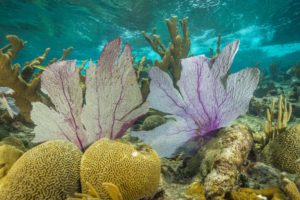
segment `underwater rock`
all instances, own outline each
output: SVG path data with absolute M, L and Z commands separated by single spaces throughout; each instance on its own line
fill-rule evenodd
M 239 124 L 240 125 L 234 125 L 231 127 L 220 130 L 217 135 L 208 142 L 198 153 L 201 161 L 200 170 L 200 175 L 204 180 L 204 185 L 207 197 L 214 199 L 221 197 L 223 197 L 225 193 L 230 191 L 233 188 L 237 181 L 240 169 L 242 165 L 246 160 L 249 152 L 250 152 L 253 142 L 252 136 L 249 132 L 247 127 L 243 125 Z
M 118 187 L 124 199 L 125 200 L 136 200 L 154 195 L 158 188 L 160 177 L 160 166 L 161 168 L 160 160 L 155 151 L 146 146 L 135 149 L 131 144 L 124 143 L 103 138 L 103 139 L 97 141 L 86 150 L 82 158 L 80 172 L 81 177 L 82 191 L 86 194 L 88 189 L 87 182 L 91 184 L 99 194 L 101 198 L 106 199 L 108 195 L 102 185 L 105 182 L 113 183 Z
M 249 167 L 247 167 L 247 168 L 243 174 L 243 181 L 239 181 L 242 182 L 242 187 L 253 188 L 263 188 L 278 187 L 280 184 L 281 171 L 271 166 L 261 162 L 254 162 L 256 163 L 251 163 Z M 288 174 L 287 175 L 290 179 L 294 179 L 293 175 Z
M 40 199 L 46 199 L 57 200 L 66 199 L 67 196 L 72 194 L 78 190 L 79 188 L 80 162 L 82 154 L 80 150 L 73 144 L 67 141 L 55 140 L 41 144 L 35 147 L 23 154 L 14 164 L 0 183 L 0 200 L 17 200 Z
M 260 156 L 260 159 L 264 162 L 272 164 L 281 170 L 291 173 L 300 173 L 300 165 L 299 161 L 300 155 L 300 124 L 298 124 L 290 128 L 279 134 L 265 146 Z

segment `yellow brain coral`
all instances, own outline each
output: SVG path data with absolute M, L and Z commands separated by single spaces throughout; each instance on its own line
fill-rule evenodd
M 130 144 L 123 143 L 118 141 L 114 141 L 107 139 L 101 139 L 88 148 L 82 157 L 80 174 L 81 176 L 82 189 L 85 194 L 88 191 L 87 182 L 94 186 L 102 199 L 110 199 L 104 189 L 102 184 L 106 182 L 112 183 L 118 187 L 124 200 L 135 200 L 151 196 L 155 193 L 158 187 L 160 178 L 160 160 L 155 151 L 148 147 L 144 147 L 139 150 L 136 149 Z
M 286 171 L 292 173 L 300 173 L 300 164 L 298 161 L 300 157 L 300 124 L 297 125 L 277 135 L 264 149 L 262 153 L 262 158 L 270 162 L 276 167 L 284 171 Z
M 24 152 L 11 145 L 5 144 L 0 144 L 0 182 L 1 184 L 2 179 L 7 173 L 9 170 L 18 159 L 18 158 L 22 156 L 23 153 Z
M 59 200 L 66 199 L 68 195 L 70 195 L 77 191 L 79 185 L 81 152 L 75 145 L 67 141 L 56 140 L 50 141 L 33 148 L 25 153 L 15 163 L 0 183 L 0 200 L 35 200 L 44 199 Z

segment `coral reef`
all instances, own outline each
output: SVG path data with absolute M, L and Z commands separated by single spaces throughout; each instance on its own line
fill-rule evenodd
M 133 66 L 136 72 L 137 78 L 137 80 L 139 84 L 141 91 L 141 95 L 142 93 L 143 100 L 147 100 L 146 99 L 150 91 L 149 86 L 149 81 L 148 72 L 149 70 L 150 69 L 146 68 L 146 56 L 142 57 L 140 61 L 137 63 L 135 63 L 135 61 Z
M 273 139 L 279 134 L 286 130 L 288 121 L 290 120 L 292 113 L 292 106 L 289 102 L 288 104 L 287 101 L 281 94 L 278 99 L 277 117 L 277 121 L 275 123 L 274 120 L 275 106 L 275 102 L 273 98 L 272 101 L 271 105 L 269 109 L 267 109 L 267 119 L 265 123 L 264 130 L 264 131 L 266 135 L 266 143 Z
M 232 200 L 260 200 L 264 198 L 266 198 L 272 200 L 281 200 L 286 199 L 280 190 L 281 189 L 276 188 L 258 189 L 244 188 L 240 188 L 240 189 L 232 191 L 230 194 Z
M 66 199 L 68 195 L 71 195 L 79 189 L 80 166 L 80 162 L 82 154 L 78 148 L 73 144 L 67 141 L 58 140 L 54 140 L 42 144 L 29 150 L 25 153 L 17 160 L 4 178 L 0 181 L 0 199 L 4 200 L 8 199 L 13 200 L 44 199 L 48 199 L 57 200 Z
M 11 43 L 0 49 L 0 86 L 8 87 L 14 90 L 15 92 L 12 96 L 15 100 L 17 106 L 20 110 L 21 117 L 27 122 L 31 122 L 30 117 L 30 112 L 32 108 L 31 103 L 32 102 L 40 101 L 48 105 L 50 105 L 49 101 L 46 97 L 40 90 L 40 78 L 39 76 L 41 72 L 35 73 L 34 66 L 39 65 L 43 62 L 47 55 L 50 49 L 48 47 L 43 54 L 30 62 L 27 62 L 23 68 L 18 64 L 12 64 L 18 53 L 24 46 L 25 42 L 16 36 L 14 35 L 7 35 L 6 38 Z
M 0 144 L 0 184 L 1 182 L 3 177 L 6 176 L 6 175 L 15 162 L 22 156 L 24 152 L 15 147 L 11 145 L 5 144 Z
M 290 128 L 279 134 L 265 146 L 261 154 L 261 158 L 260 159 L 265 162 L 273 164 L 273 165 L 281 170 L 291 173 L 300 173 L 300 165 L 298 161 L 300 153 L 300 124 L 298 124 Z
M 101 54 L 99 62 L 96 65 L 90 62 L 85 77 L 86 92 L 83 94 L 80 75 L 80 68 L 76 66 L 75 60 L 57 62 L 48 66 L 46 71 L 42 74 L 41 83 L 41 88 L 46 91 L 55 107 L 55 109 L 51 108 L 39 102 L 33 103 L 32 119 L 36 125 L 34 131 L 35 135 L 34 142 L 41 142 L 53 139 L 63 139 L 71 141 L 75 144 L 82 150 L 95 141 L 103 137 L 114 139 L 122 137 L 125 133 L 127 129 L 133 125 L 137 118 L 147 113 L 148 109 L 148 103 L 143 101 L 140 89 L 136 79 L 136 75 L 132 65 L 132 60 L 131 49 L 129 45 L 125 45 L 124 52 L 121 51 L 121 39 L 118 38 L 107 44 Z
M 187 189 L 186 188 L 185 195 L 184 193 L 185 198 L 189 199 L 198 200 L 206 200 L 204 187 L 203 186 L 199 181 L 194 181 L 196 182 L 191 183 Z
M 145 121 L 144 119 L 142 126 L 141 124 L 140 130 L 146 130 L 146 131 L 154 129 L 154 128 L 159 126 L 165 123 L 167 120 L 166 118 L 160 115 L 156 114 L 157 115 L 151 115 L 145 118 Z
M 150 88 L 150 93 L 147 99 L 149 101 L 150 107 L 159 111 L 170 115 L 174 120 L 170 120 L 166 123 L 149 131 L 137 131 L 131 135 L 138 137 L 151 146 L 158 152 L 161 157 L 170 157 L 177 153 L 176 151 L 190 140 L 201 137 L 203 138 L 211 136 L 218 128 L 225 127 L 239 116 L 245 114 L 248 109 L 250 100 L 257 85 L 259 80 L 259 70 L 256 68 L 247 68 L 233 74 L 227 74 L 230 68 L 239 46 L 239 41 L 237 40 L 225 46 L 217 58 L 211 59 L 202 55 L 186 58 L 181 61 L 183 67 L 180 79 L 175 87 L 169 75 L 157 67 L 152 68 L 149 73 L 151 79 Z
M 207 196 L 211 198 L 216 199 L 225 195 L 225 193 L 230 191 L 236 184 L 240 169 L 242 165 L 246 160 L 249 152 L 250 152 L 253 142 L 252 137 L 247 128 L 243 125 L 233 125 L 232 127 L 226 128 L 220 131 L 215 138 L 211 139 L 198 153 L 201 159 L 200 171 L 200 175 L 204 180 L 204 185 Z
M 171 74 L 175 84 L 180 78 L 181 70 L 181 59 L 187 58 L 190 48 L 190 43 L 189 32 L 187 27 L 188 21 L 187 17 L 180 21 L 180 23 L 182 30 L 182 36 L 180 36 L 177 25 L 177 16 L 172 16 L 171 19 L 166 19 L 166 22 L 170 36 L 171 40 L 167 49 L 162 42 L 159 35 L 153 34 L 150 36 L 144 32 L 143 33 L 145 39 L 151 46 L 154 51 L 159 54 L 162 60 L 161 61 L 155 60 L 155 66 L 159 67 L 162 70 Z
M 69 198 L 66 200 L 101 200 L 101 198 L 97 191 L 96 190 L 90 183 L 86 182 L 87 189 L 87 193 L 89 194 L 77 193 L 76 192 L 75 197 Z M 123 198 L 119 189 L 115 184 L 104 182 L 106 183 L 102 183 L 102 187 L 104 188 L 108 195 L 111 200 L 123 200 Z
M 300 198 L 300 194 L 299 190 L 294 182 L 293 182 L 289 179 L 283 175 L 281 178 L 281 186 L 282 188 L 290 199 L 293 200 L 299 200 Z
M 81 162 L 81 179 L 82 189 L 84 193 L 88 193 L 88 187 L 87 182 L 94 186 L 95 189 L 102 199 L 107 199 L 108 194 L 102 184 L 106 182 L 116 185 L 119 189 L 124 200 L 140 199 L 146 197 L 151 197 L 157 191 L 160 177 L 160 160 L 155 151 L 148 147 L 140 147 L 136 150 L 132 145 L 116 141 L 114 141 L 104 138 L 91 145 L 85 152 Z

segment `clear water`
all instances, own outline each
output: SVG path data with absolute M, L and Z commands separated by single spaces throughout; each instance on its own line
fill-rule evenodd
M 84 59 L 96 59 L 105 43 L 119 36 L 126 42 L 131 44 L 134 54 L 139 58 L 143 56 L 153 60 L 159 57 L 151 49 L 141 34 L 141 31 L 151 32 L 154 26 L 166 45 L 170 41 L 164 19 L 176 14 L 180 18 L 189 16 L 189 27 L 192 43 L 191 54 L 209 54 L 209 47 L 216 47 L 216 39 L 218 34 L 222 34 L 222 46 L 235 39 L 241 39 L 240 49 L 234 63 L 233 70 L 258 64 L 263 68 L 267 68 L 270 63 L 279 61 L 281 68 L 287 68 L 300 59 L 300 0 L 228 0 L 224 1 L 218 0 L 114 0 L 87 0 L 83 1 L 73 0 L 0 0 L 0 46 L 4 46 L 6 42 L 4 35 L 9 34 L 15 34 L 28 42 L 25 49 L 20 52 L 17 61 L 22 62 L 30 60 L 40 54 L 47 47 L 52 48 L 49 58 L 61 55 L 61 49 L 71 46 L 75 48 L 69 58 Z

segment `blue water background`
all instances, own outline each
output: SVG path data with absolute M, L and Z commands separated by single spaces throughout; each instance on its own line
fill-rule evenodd
M 0 46 L 7 44 L 4 35 L 9 34 L 16 34 L 28 42 L 25 47 L 20 53 L 16 61 L 23 63 L 41 54 L 47 46 L 52 49 L 48 57 L 60 57 L 62 48 L 73 46 L 74 50 L 68 58 L 81 60 L 90 59 L 96 60 L 105 43 L 119 36 L 132 46 L 133 54 L 137 56 L 137 60 L 143 56 L 153 60 L 159 57 L 150 47 L 141 35 L 141 31 L 151 32 L 155 26 L 163 41 L 167 45 L 169 37 L 164 19 L 176 14 L 180 18 L 189 16 L 189 27 L 192 43 L 190 54 L 204 54 L 209 55 L 209 47 L 215 48 L 218 33 L 222 34 L 222 46 L 237 38 L 241 40 L 240 48 L 233 66 L 234 71 L 241 68 L 259 64 L 261 68 L 267 69 L 270 63 L 277 62 L 283 71 L 300 60 L 300 0 L 294 0 L 177 0 L 80 0 L 0 0 Z

